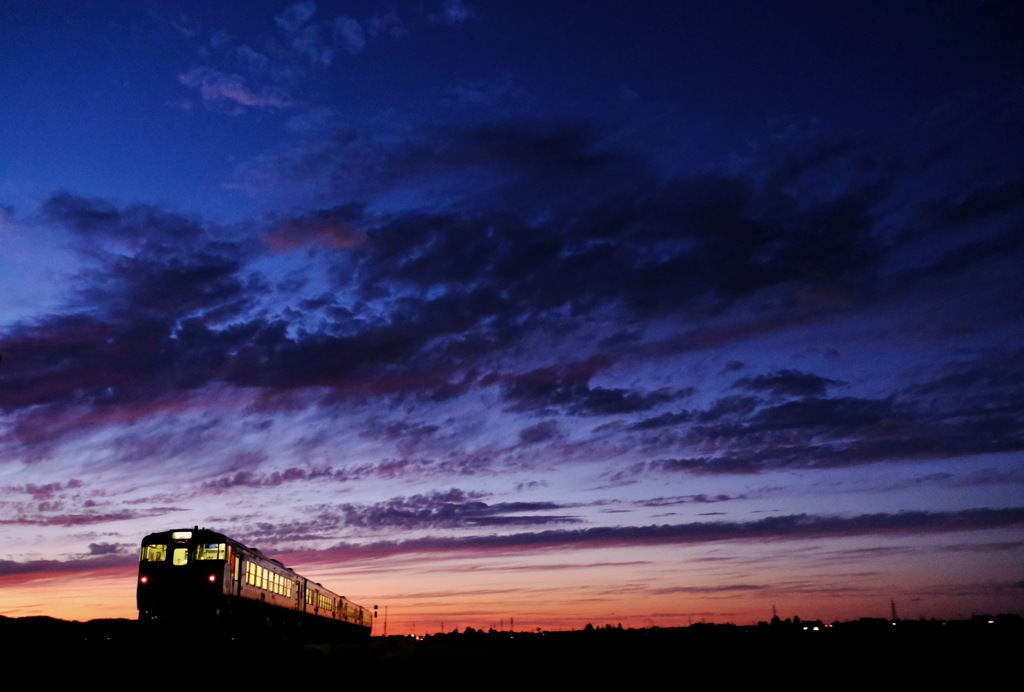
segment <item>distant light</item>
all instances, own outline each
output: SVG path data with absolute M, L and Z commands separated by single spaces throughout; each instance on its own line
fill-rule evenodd
M 172 540 L 188 540 L 192 538 L 192 531 L 176 531 L 172 533 Z
M 140 583 L 144 584 L 148 583 L 148 576 L 142 575 L 144 576 L 140 576 Z
M 208 580 L 212 583 L 214 583 L 216 580 L 216 575 L 214 574 L 210 574 L 208 578 Z

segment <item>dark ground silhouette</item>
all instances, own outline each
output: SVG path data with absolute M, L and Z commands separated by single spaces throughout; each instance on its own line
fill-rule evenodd
M 180 631 L 145 637 L 137 622 L 129 620 L 66 621 L 42 617 L 12 619 L 0 616 L 0 639 L 7 664 L 35 661 L 32 669 L 49 679 L 131 681 L 170 679 L 202 681 L 201 690 L 236 676 L 297 683 L 316 683 L 338 674 L 345 680 L 384 681 L 393 676 L 441 678 L 454 685 L 471 681 L 484 685 L 511 680 L 543 689 L 571 682 L 615 683 L 766 684 L 780 677 L 793 684 L 821 686 L 857 680 L 887 685 L 935 683 L 992 684 L 1003 688 L 1010 679 L 1019 680 L 1020 658 L 1024 643 L 1024 620 L 1014 615 L 949 622 L 868 619 L 825 626 L 818 622 L 778 621 L 751 626 L 697 624 L 683 628 L 624 629 L 608 626 L 568 632 L 524 633 L 472 630 L 414 638 L 394 636 L 359 642 L 303 642 L 274 640 L 263 634 L 230 639 L 205 637 L 203 632 Z

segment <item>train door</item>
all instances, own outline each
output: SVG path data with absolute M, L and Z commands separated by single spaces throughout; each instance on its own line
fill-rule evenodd
M 230 556 L 232 567 L 231 572 L 232 578 L 231 586 L 229 593 L 237 596 L 241 596 L 243 559 L 231 549 Z

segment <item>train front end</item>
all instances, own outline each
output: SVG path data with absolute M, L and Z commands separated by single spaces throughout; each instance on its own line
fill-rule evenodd
M 221 614 L 231 577 L 232 549 L 223 535 L 203 529 L 193 529 L 163 532 L 147 535 L 142 541 L 137 589 L 137 603 L 140 621 L 187 621 L 192 623 L 216 620 Z

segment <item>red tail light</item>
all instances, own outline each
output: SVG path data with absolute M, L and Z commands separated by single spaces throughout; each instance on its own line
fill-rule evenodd
M 144 576 L 140 576 L 139 580 L 141 584 L 145 584 L 148 583 L 148 576 L 142 575 Z
M 213 583 L 216 582 L 216 576 L 215 574 L 211 574 L 208 578 L 209 582 Z

